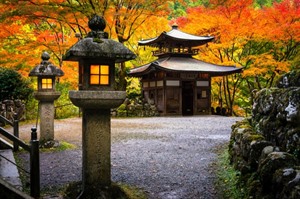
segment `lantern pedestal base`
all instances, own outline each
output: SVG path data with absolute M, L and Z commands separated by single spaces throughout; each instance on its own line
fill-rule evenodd
M 46 143 L 54 143 L 54 118 L 55 114 L 54 101 L 55 100 L 59 98 L 61 94 L 60 92 L 53 91 L 49 92 L 35 92 L 34 95 L 35 99 L 39 100 L 39 107 L 40 127 L 40 144 L 45 147 L 47 147 L 47 145 L 48 144 L 44 145 Z M 48 147 L 51 148 L 51 144 Z
M 83 187 L 83 195 L 93 193 L 97 193 L 104 187 L 111 187 L 111 112 L 111 108 L 115 108 L 122 104 L 126 96 L 126 91 L 88 91 L 70 91 L 69 96 L 74 105 L 82 108 L 82 159 L 83 163 L 82 168 L 83 177 L 82 181 Z

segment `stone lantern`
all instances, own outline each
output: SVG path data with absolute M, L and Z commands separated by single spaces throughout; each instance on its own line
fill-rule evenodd
M 86 37 L 80 40 L 68 50 L 63 59 L 67 61 L 75 61 L 79 63 L 79 91 L 69 91 L 69 96 L 74 105 L 82 108 L 82 150 L 83 163 L 82 167 L 83 177 L 82 181 L 83 185 L 83 190 L 81 198 L 86 198 L 90 193 L 97 194 L 104 187 L 111 187 L 111 130 L 110 126 L 111 122 L 111 108 L 115 108 L 122 104 L 126 96 L 126 91 L 119 91 L 115 90 L 115 63 L 124 62 L 135 58 L 137 56 L 122 44 L 108 38 L 108 34 L 104 31 L 106 24 L 102 17 L 95 15 L 88 24 L 91 30 Z
M 37 76 L 38 90 L 34 94 L 35 99 L 39 100 L 39 106 L 40 128 L 40 143 L 45 146 L 52 147 L 54 143 L 54 101 L 60 97 L 61 93 L 55 90 L 55 77 L 59 77 L 64 75 L 64 72 L 59 68 L 55 66 L 49 61 L 50 55 L 46 52 L 44 52 L 41 57 L 42 58 L 42 62 L 30 71 L 29 76 Z

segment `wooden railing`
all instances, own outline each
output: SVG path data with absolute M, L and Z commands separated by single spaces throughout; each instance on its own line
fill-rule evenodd
M 31 128 L 31 137 L 30 144 L 26 144 L 26 143 L 19 139 L 19 129 L 18 120 L 15 120 L 12 122 L 8 120 L 2 116 L 0 116 L 0 120 L 3 122 L 4 121 L 14 127 L 14 135 L 4 129 L 4 128 L 0 127 L 0 134 L 2 135 L 13 142 L 14 150 L 14 151 L 18 150 L 19 146 L 23 148 L 25 150 L 29 152 L 30 156 L 30 195 L 35 198 L 39 198 L 40 196 L 40 170 L 39 149 L 39 141 L 37 138 L 37 130 L 35 127 Z
M 4 117 L 0 115 L 0 121 L 2 121 L 2 123 L 7 124 L 8 124 L 13 127 L 13 135 L 18 138 L 19 138 L 19 123 L 18 116 L 19 115 L 15 114 L 13 116 L 13 121 L 11 121 Z M 14 151 L 18 151 L 19 147 L 18 143 L 17 142 L 13 142 L 13 149 Z

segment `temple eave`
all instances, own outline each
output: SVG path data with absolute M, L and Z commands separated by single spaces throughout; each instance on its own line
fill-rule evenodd
M 156 70 L 168 72 L 187 73 L 207 73 L 211 75 L 209 76 L 223 76 L 232 74 L 237 73 L 241 73 L 243 68 L 238 68 L 234 66 L 224 66 L 207 63 L 190 57 L 191 58 L 185 57 L 164 57 L 166 58 L 162 58 L 150 63 L 137 68 L 131 69 L 128 75 L 131 76 L 135 77 L 139 77 L 150 73 Z
M 158 71 L 170 72 L 185 73 L 205 73 L 210 74 L 211 78 L 212 77 L 224 76 L 242 72 L 242 68 L 238 68 L 234 70 L 222 71 L 216 71 L 198 70 L 193 70 L 195 71 L 187 70 L 175 70 L 163 68 L 156 68 L 150 67 L 146 69 L 148 70 L 138 71 L 136 72 L 132 71 L 128 73 L 128 76 L 133 77 L 141 77 L 148 74 L 152 73 L 152 72 L 157 70 Z

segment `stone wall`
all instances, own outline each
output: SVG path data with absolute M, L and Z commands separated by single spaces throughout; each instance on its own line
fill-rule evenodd
M 14 114 L 18 114 L 17 115 L 18 120 L 22 121 L 26 119 L 25 110 L 25 104 L 20 100 L 5 100 L 1 102 L 0 103 L 0 115 L 4 117 L 10 121 L 12 122 L 14 119 Z M 0 121 L 0 126 L 4 126 L 5 124 L 4 122 Z
M 230 159 L 235 168 L 241 172 L 240 180 L 248 190 L 248 194 L 247 198 L 286 199 L 300 198 L 300 127 L 300 71 L 293 71 L 280 78 L 276 88 L 266 89 L 257 92 L 253 101 L 252 117 L 239 122 L 232 126 L 232 131 L 229 148 Z
M 130 101 L 127 98 L 122 105 L 116 109 L 113 109 L 112 112 L 112 116 L 117 117 L 146 117 L 159 116 L 159 113 L 154 102 L 144 102 L 136 100 Z

